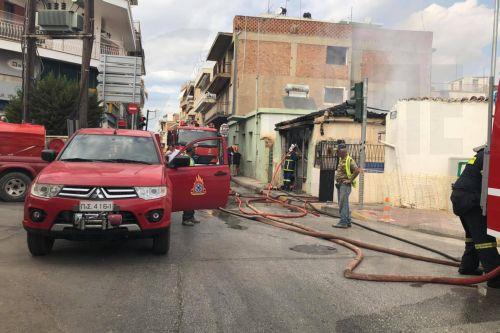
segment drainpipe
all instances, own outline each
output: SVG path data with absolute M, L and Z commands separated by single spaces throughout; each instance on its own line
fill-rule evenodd
M 237 93 L 238 75 L 238 68 L 237 64 L 238 60 L 238 54 L 237 50 L 239 42 L 238 38 L 241 32 L 240 30 L 235 36 L 234 44 L 233 65 L 232 86 L 232 107 L 231 114 L 235 116 L 236 106 Z

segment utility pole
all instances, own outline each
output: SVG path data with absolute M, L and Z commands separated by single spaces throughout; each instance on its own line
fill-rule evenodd
M 498 26 L 500 4 L 500 0 L 496 0 L 495 3 L 494 22 L 493 27 L 493 37 L 492 46 L 491 63 L 489 83 L 488 118 L 487 146 L 484 153 L 483 168 L 482 187 L 481 204 L 483 211 L 483 215 L 487 215 L 487 204 L 489 181 L 488 183 L 490 162 L 491 144 L 491 138 L 492 130 L 494 99 L 493 101 L 494 93 L 495 75 L 496 70 L 497 50 Z M 496 97 L 500 99 L 500 96 Z
M 82 57 L 81 74 L 78 110 L 79 128 L 86 128 L 88 125 L 88 88 L 90 72 L 90 63 L 93 49 L 94 33 L 94 0 L 84 0 L 84 30 L 85 36 L 83 39 L 83 46 Z
M 359 203 L 361 209 L 364 205 L 364 190 L 365 180 L 364 171 L 366 164 L 366 145 L 367 123 L 367 108 L 368 86 L 368 78 L 365 78 L 363 84 L 363 111 L 362 116 L 361 139 L 360 162 L 361 173 L 360 176 L 359 199 Z
M 25 26 L 24 36 L 23 59 L 24 64 L 23 81 L 23 99 L 22 122 L 27 123 L 31 122 L 30 111 L 30 99 L 34 89 L 35 64 L 36 54 L 36 37 L 34 36 L 35 32 L 35 19 L 37 0 L 28 0 L 26 6 L 24 27 Z

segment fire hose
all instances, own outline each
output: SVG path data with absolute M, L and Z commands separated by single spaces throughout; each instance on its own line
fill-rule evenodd
M 281 218 L 298 218 L 303 217 L 311 213 L 316 216 L 320 214 L 331 215 L 317 209 L 306 199 L 298 197 L 304 203 L 304 207 L 294 205 L 289 202 L 280 200 L 271 196 L 272 184 L 283 163 L 285 156 L 275 169 L 272 179 L 268 186 L 266 195 L 245 197 L 247 201 L 242 200 L 243 196 L 234 192 L 240 213 L 222 208 L 219 209 L 226 213 L 298 233 L 326 240 L 347 248 L 355 254 L 355 258 L 348 264 L 343 273 L 345 278 L 365 281 L 386 282 L 404 282 L 461 285 L 465 286 L 478 284 L 500 276 L 500 267 L 480 276 L 461 278 L 456 278 L 441 276 L 373 274 L 355 272 L 365 258 L 361 248 L 373 251 L 425 262 L 455 267 L 459 266 L 458 260 L 446 254 L 414 242 L 401 238 L 399 240 L 439 254 L 451 260 L 445 260 L 418 255 L 339 236 L 332 233 L 319 231 L 299 223 L 284 220 Z M 296 213 L 293 214 L 275 214 L 262 211 L 255 207 L 252 203 L 267 203 L 278 204 Z M 358 224 L 366 229 L 398 239 L 398 237 Z M 307 206 L 311 206 L 314 212 L 308 211 Z M 245 210 L 246 205 L 250 210 Z

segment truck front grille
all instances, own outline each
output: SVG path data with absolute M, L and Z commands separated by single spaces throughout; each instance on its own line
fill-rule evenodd
M 121 188 L 109 187 L 85 187 L 65 186 L 58 195 L 60 197 L 68 198 L 89 199 L 93 200 L 112 199 L 122 199 L 137 198 L 138 196 L 134 188 L 132 187 Z

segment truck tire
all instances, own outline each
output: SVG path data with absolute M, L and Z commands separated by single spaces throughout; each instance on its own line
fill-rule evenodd
M 163 255 L 167 254 L 169 250 L 170 246 L 170 226 L 166 231 L 159 234 L 153 237 L 153 247 L 152 251 L 154 254 Z
M 0 199 L 1 199 L 7 202 L 23 202 L 24 200 L 32 180 L 30 177 L 23 173 L 19 172 L 10 172 L 0 178 Z
M 34 256 L 42 256 L 46 255 L 50 253 L 53 247 L 54 243 L 54 239 L 46 236 L 35 234 L 28 232 L 27 235 L 27 242 L 30 253 Z

